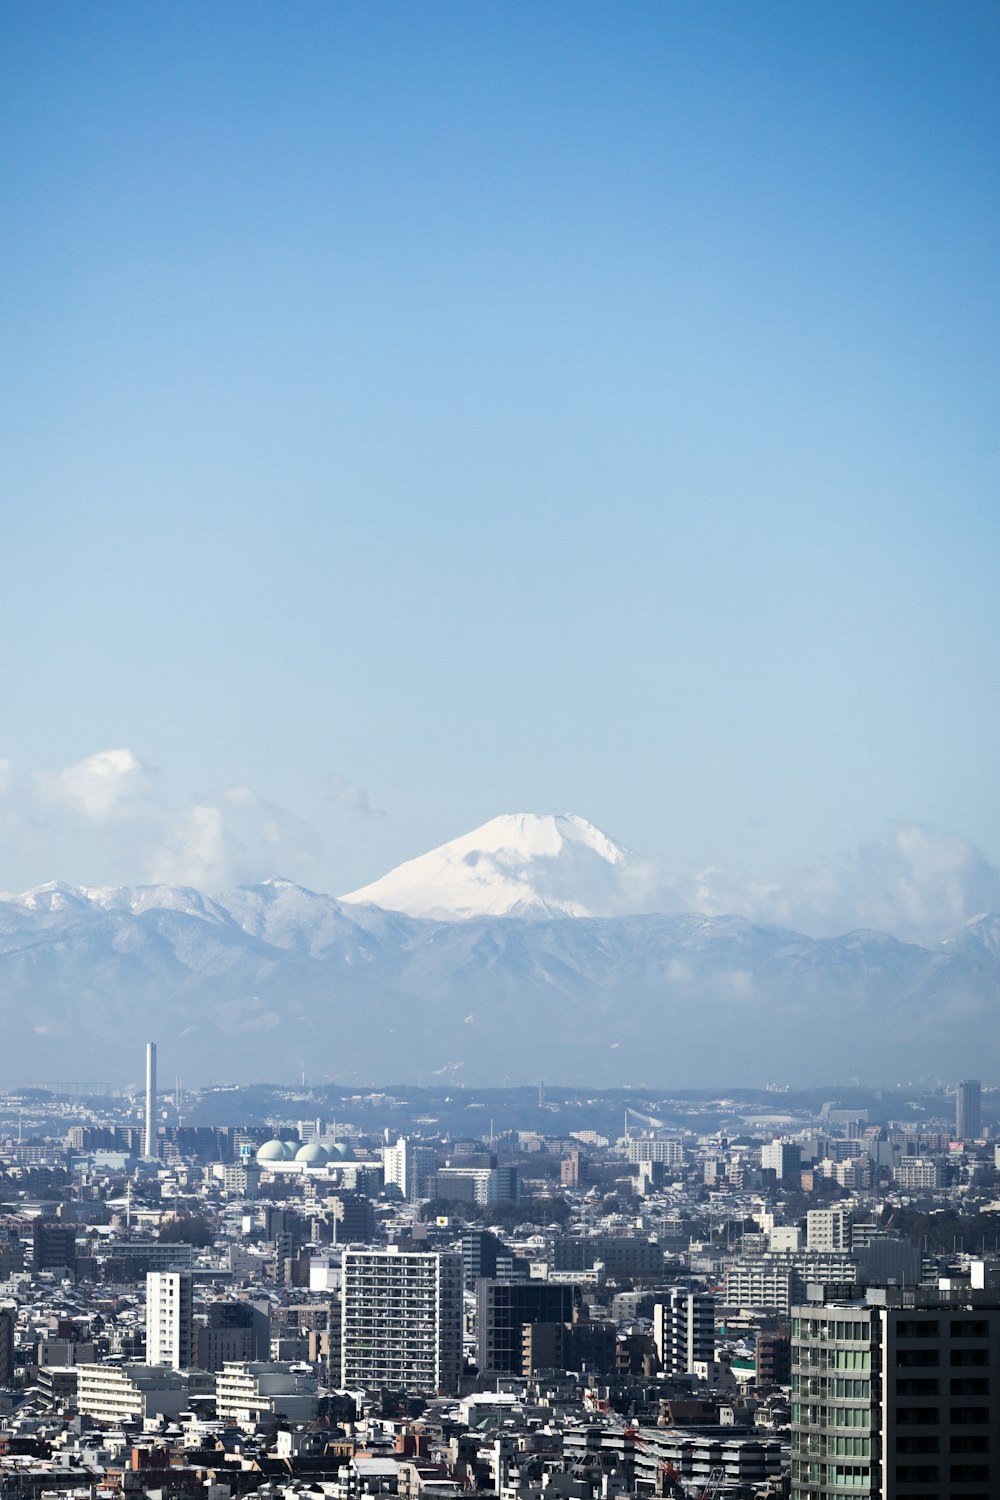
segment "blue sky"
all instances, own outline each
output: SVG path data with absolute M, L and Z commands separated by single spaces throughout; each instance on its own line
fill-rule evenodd
M 3 7 L 0 168 L 7 223 L 0 245 L 3 708 L 0 756 L 8 761 L 0 885 L 288 875 L 324 889 L 345 890 L 503 810 L 576 810 L 677 876 L 710 867 L 775 882 L 884 838 L 890 824 L 936 827 L 1000 861 L 997 533 L 998 7 L 968 4 L 367 3 L 361 4 L 23 4 Z M 76 795 L 97 752 L 127 749 L 111 800 Z

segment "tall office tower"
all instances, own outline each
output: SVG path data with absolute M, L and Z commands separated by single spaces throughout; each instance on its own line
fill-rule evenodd
M 341 1331 L 342 1379 L 345 1386 L 377 1391 L 380 1387 L 426 1394 L 456 1394 L 460 1387 L 462 1364 L 463 1275 L 461 1255 L 452 1252 L 438 1253 L 403 1251 L 394 1246 L 386 1250 L 345 1249 L 342 1262 L 342 1327 Z
M 693 1371 L 695 1362 L 713 1363 L 715 1354 L 715 1298 L 709 1294 L 672 1288 L 667 1301 L 654 1304 L 653 1337 L 663 1371 L 670 1374 L 686 1374 Z
M 477 1287 L 478 1311 L 479 1366 L 482 1375 L 520 1374 L 523 1366 L 524 1329 L 527 1324 L 571 1324 L 582 1297 L 578 1284 L 537 1280 L 515 1282 L 481 1279 Z
M 978 1140 L 981 1136 L 981 1081 L 969 1079 L 959 1084 L 956 1093 L 956 1120 L 955 1137 L 959 1140 Z
M 791 1500 L 842 1500 L 847 1494 L 877 1500 L 995 1500 L 1000 1493 L 1000 1384 L 989 1376 L 1000 1336 L 1000 1302 L 994 1292 L 870 1289 L 866 1301 L 805 1303 L 793 1307 Z
M 146 1074 L 144 1155 L 148 1160 L 157 1156 L 156 1119 L 156 1042 L 148 1042 L 146 1048 Z
M 147 1272 L 146 1288 L 146 1363 L 150 1365 L 166 1365 L 178 1370 L 189 1368 L 193 1363 L 194 1326 L 193 1321 L 193 1280 L 191 1272 L 179 1271 Z

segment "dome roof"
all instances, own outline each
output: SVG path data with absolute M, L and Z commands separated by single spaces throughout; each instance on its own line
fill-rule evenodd
M 259 1163 L 280 1161 L 286 1159 L 285 1152 L 285 1143 L 276 1137 L 262 1144 L 257 1150 L 256 1158 Z
M 326 1148 L 329 1158 L 335 1161 L 348 1159 L 350 1155 L 350 1150 L 349 1146 L 342 1142 L 336 1142 L 331 1144 Z
M 298 1162 L 317 1165 L 323 1165 L 328 1161 L 327 1153 L 323 1146 L 315 1142 L 311 1142 L 301 1146 L 297 1151 L 294 1158 Z

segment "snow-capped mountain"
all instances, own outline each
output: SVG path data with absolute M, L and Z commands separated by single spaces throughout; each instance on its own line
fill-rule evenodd
M 500 815 L 478 828 L 401 865 L 377 881 L 341 897 L 343 902 L 369 904 L 415 917 L 442 920 L 467 920 L 480 917 L 611 917 L 649 910 L 648 899 L 652 891 L 651 867 L 576 814 L 548 815 L 523 813 Z
M 276 879 L 211 898 L 193 889 L 156 886 L 107 890 L 50 886 L 0 901 L 0 1085 L 89 1080 L 122 1083 L 139 1078 L 145 1040 L 157 1039 L 164 1069 L 195 1083 L 217 1080 L 291 1080 L 301 1073 L 361 1084 L 446 1076 L 481 1084 L 538 1077 L 601 1085 L 652 1082 L 720 1086 L 777 1077 L 801 1083 L 834 1082 L 861 1073 L 868 1082 L 891 1081 L 932 1070 L 964 1077 L 1000 1043 L 1000 918 L 983 917 L 932 950 L 869 931 L 822 940 L 732 917 L 645 915 L 567 918 L 539 913 L 430 921 L 356 901 L 346 902 Z M 566 886 L 545 893 L 568 901 Z

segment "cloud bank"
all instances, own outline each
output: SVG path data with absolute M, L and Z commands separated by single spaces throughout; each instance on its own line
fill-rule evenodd
M 709 915 L 739 914 L 761 924 L 783 926 L 821 938 L 861 929 L 884 931 L 902 940 L 933 945 L 985 911 L 1000 911 L 1000 871 L 981 850 L 961 836 L 921 824 L 894 823 L 850 853 L 832 857 L 770 879 L 761 879 L 746 871 L 708 867 L 689 879 L 662 879 L 657 893 L 662 910 L 694 910 Z
M 292 870 L 301 878 L 322 852 L 322 841 L 303 819 L 245 786 L 228 787 L 191 802 L 173 803 L 165 792 L 156 768 L 142 761 L 129 747 L 102 750 L 58 771 L 42 771 L 20 778 L 9 760 L 0 761 L 0 826 L 9 850 L 30 849 L 35 865 L 40 857 L 53 861 L 43 879 L 65 878 L 64 860 L 90 859 L 95 870 L 114 870 L 111 883 L 161 883 L 195 885 L 211 893 Z M 98 877 L 91 873 L 84 883 L 98 883 Z

